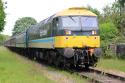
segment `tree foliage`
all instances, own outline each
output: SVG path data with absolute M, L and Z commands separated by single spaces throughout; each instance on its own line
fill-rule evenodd
M 109 22 L 113 22 L 117 20 L 117 17 L 120 17 L 120 5 L 117 1 L 115 2 L 111 5 L 112 6 L 106 5 L 103 9 L 103 19 L 104 21 L 103 22 L 107 21 L 105 22 L 107 22 L 111 21 Z
M 92 7 L 88 5 L 88 7 L 87 8 L 98 16 L 100 16 L 100 12 L 95 8 L 92 8 Z
M 107 48 L 109 44 L 114 43 L 115 43 L 118 37 L 119 37 L 119 33 L 117 28 L 116 27 L 113 22 L 104 22 L 106 23 L 102 23 L 99 25 L 100 29 L 101 45 L 101 47 L 104 53 L 105 56 L 106 54 L 106 56 L 111 54 L 112 56 L 112 51 L 111 51 L 108 49 Z
M 124 24 L 125 20 L 125 14 L 121 12 L 121 7 L 123 7 L 121 3 L 122 0 L 118 0 L 114 2 L 111 6 L 107 5 L 105 6 L 103 10 L 103 14 L 101 20 L 102 23 L 109 22 L 110 22 L 114 23 L 116 27 L 119 31 L 121 34 L 125 34 L 125 22 Z M 122 4 L 123 3 L 125 2 L 125 1 L 123 0 Z
M 118 0 L 119 4 L 120 2 L 121 7 L 124 7 L 125 5 L 124 6 L 125 0 Z
M 124 8 L 125 1 L 123 0 L 119 0 L 115 2 L 114 3 L 112 6 L 114 9 L 115 12 L 116 10 L 114 17 L 113 15 L 113 19 L 112 19 L 114 23 L 119 30 L 124 36 L 125 33 L 125 22 L 124 24 L 125 20 L 125 13 L 124 15 L 125 10 L 123 13 L 121 9 Z M 119 11 L 116 11 L 117 10 Z
M 2 45 L 3 44 L 5 40 L 9 38 L 9 36 L 7 35 L 0 34 L 0 45 Z
M 34 18 L 30 17 L 25 17 L 18 19 L 15 23 L 13 31 L 13 35 L 20 33 L 24 31 L 31 26 L 37 23 L 37 22 Z
M 0 32 L 4 29 L 5 21 L 5 14 L 3 5 L 2 0 L 0 0 Z
M 107 22 L 109 23 L 104 23 L 100 24 L 99 28 L 100 26 L 100 32 L 101 40 L 112 40 L 112 39 L 117 37 L 118 35 L 118 30 L 115 25 L 111 22 Z
M 125 42 L 125 0 L 115 0 L 115 2 L 111 5 L 107 5 L 103 8 L 103 12 L 98 15 L 98 13 L 96 13 L 99 17 L 99 26 L 100 30 L 101 44 L 102 49 L 104 53 L 104 55 L 114 55 L 112 53 L 114 52 L 112 51 L 110 52 L 108 48 L 107 50 L 108 45 L 112 43 L 114 44 L 123 41 L 121 42 Z M 93 8 L 89 7 L 89 9 L 95 13 L 95 11 L 93 11 Z

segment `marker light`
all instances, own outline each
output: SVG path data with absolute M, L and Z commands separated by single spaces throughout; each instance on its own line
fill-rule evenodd
M 71 31 L 69 30 L 65 30 L 65 34 L 67 35 L 71 35 Z
M 93 30 L 92 33 L 92 35 L 95 35 L 97 32 Z

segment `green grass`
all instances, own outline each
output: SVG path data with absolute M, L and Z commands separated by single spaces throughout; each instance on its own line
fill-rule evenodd
M 0 47 L 0 83 L 53 83 L 57 82 L 57 83 L 61 82 L 61 80 L 71 79 L 73 82 L 78 83 L 87 83 L 88 81 L 79 76 L 75 74 L 72 74 L 65 70 L 61 70 L 54 67 L 49 66 L 49 67 L 45 68 L 47 69 L 45 70 L 40 67 L 39 66 L 35 61 L 31 61 L 25 58 L 23 58 L 19 55 L 15 53 L 10 51 L 6 48 L 4 47 Z M 47 71 L 49 71 L 61 74 L 63 76 L 64 74 L 64 78 L 60 79 L 60 81 L 55 79 L 56 80 L 48 78 L 46 74 L 47 74 Z
M 121 59 L 116 59 L 112 58 L 114 59 L 100 59 L 100 60 L 97 65 L 97 67 L 100 67 L 101 68 L 115 70 L 125 72 L 125 60 Z
M 54 82 L 50 80 L 46 77 L 42 75 L 40 71 L 36 68 L 34 68 L 33 64 L 30 64 L 25 60 L 21 58 L 15 53 L 11 52 L 5 48 L 4 47 L 0 47 L 0 83 L 54 83 Z

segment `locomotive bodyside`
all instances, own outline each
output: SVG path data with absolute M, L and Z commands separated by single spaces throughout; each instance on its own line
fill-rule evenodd
M 42 21 L 36 25 L 33 26 L 27 30 L 28 40 L 28 47 L 31 48 L 53 48 L 54 40 L 51 33 L 52 33 L 51 29 L 53 28 L 51 27 L 50 26 L 49 21 L 48 23 L 45 19 L 44 21 Z

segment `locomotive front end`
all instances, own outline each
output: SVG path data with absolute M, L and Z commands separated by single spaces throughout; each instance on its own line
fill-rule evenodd
M 94 66 L 100 56 L 101 52 L 100 48 L 100 41 L 99 30 L 97 17 L 96 15 L 91 13 L 84 15 L 81 13 L 77 11 L 75 12 L 78 14 L 74 15 L 68 15 L 60 16 L 58 19 L 59 23 L 57 23 L 58 29 L 56 34 L 58 35 L 55 38 L 55 44 L 54 44 L 56 48 L 60 48 L 61 49 L 60 54 L 61 54 L 68 59 L 73 59 L 70 61 L 68 61 L 72 64 L 76 66 L 85 66 L 87 69 L 90 66 Z

